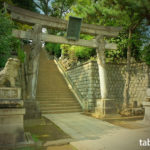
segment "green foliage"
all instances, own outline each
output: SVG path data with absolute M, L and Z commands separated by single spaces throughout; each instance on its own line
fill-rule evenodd
M 27 9 L 32 11 L 37 12 L 36 6 L 35 5 L 34 0 L 22 0 L 24 1 L 20 0 L 10 0 L 14 3 L 13 4 L 24 9 Z
M 0 0 L 0 9 L 4 8 L 3 7 L 4 2 L 9 3 L 7 4 L 12 4 L 12 0 Z
M 46 15 L 48 15 L 56 17 L 62 18 L 66 15 L 65 14 L 69 12 L 72 5 L 75 1 L 76 0 L 38 0 L 34 1 L 34 2 L 38 9 L 44 13 Z
M 35 5 L 34 0 L 0 0 L 0 9 L 4 8 L 3 7 L 3 3 L 5 2 L 9 4 L 13 5 L 26 9 L 36 12 L 37 12 L 36 6 Z
M 24 57 L 25 59 L 25 55 L 24 53 L 22 49 L 21 51 L 21 45 L 20 40 L 16 39 L 17 38 L 12 37 L 12 29 L 14 26 L 14 25 L 8 14 L 2 13 L 0 10 L 0 67 L 4 67 L 5 64 L 7 60 L 11 55 L 12 51 L 14 51 L 18 53 L 18 57 L 23 63 Z
M 21 47 L 21 41 L 18 39 L 13 37 L 12 42 L 12 50 L 17 53 L 17 55 L 20 61 L 23 63 L 26 56 L 22 48 Z
M 11 35 L 12 31 L 13 23 L 10 19 L 8 15 L 4 14 L 1 11 L 0 14 L 0 67 L 2 67 L 6 64 L 5 63 L 10 56 L 12 49 L 12 37 Z
M 52 16 L 58 17 L 61 18 L 64 16 L 65 16 L 66 13 L 68 13 L 70 8 L 75 1 L 76 0 L 55 0 L 53 1 L 52 1 L 51 5 L 52 7 L 51 12 Z
M 96 51 L 94 49 L 85 47 L 77 46 L 75 48 L 75 54 L 78 59 L 83 59 L 87 60 L 88 59 L 94 55 Z
M 150 64 L 150 44 L 148 45 L 147 45 L 141 53 L 142 53 L 142 58 L 149 66 Z
M 24 24 L 17 22 L 15 22 L 15 27 L 19 30 L 24 30 L 25 31 L 33 29 L 31 28 L 33 27 L 26 24 Z
M 55 55 L 56 57 L 60 57 L 61 55 L 61 53 L 60 44 L 48 43 L 46 43 L 45 46 L 46 50 L 50 53 L 48 54 Z
M 69 51 L 70 45 L 65 44 L 61 44 L 60 49 L 61 47 L 62 53 L 62 55 L 65 57 L 69 57 Z
M 62 54 L 63 56 L 68 57 L 71 59 L 87 60 L 91 58 L 90 57 L 94 56 L 95 54 L 96 56 L 96 51 L 95 49 L 79 46 L 73 46 L 65 44 L 61 44 Z M 94 38 L 94 37 L 89 35 L 81 34 L 80 37 L 81 39 L 90 40 Z
M 138 0 L 140 1 L 134 0 L 100 0 L 102 1 L 94 0 L 95 1 L 87 0 L 88 1 L 81 0 L 77 0 L 77 5 L 73 6 L 71 11 L 68 15 L 78 16 L 83 18 L 83 22 L 93 24 L 95 24 L 107 26 L 122 26 L 123 30 L 122 31 L 118 37 L 111 40 L 112 41 L 118 44 L 118 50 L 114 51 L 108 51 L 106 52 L 106 56 L 110 58 L 114 61 L 114 60 L 118 60 L 121 58 L 126 58 L 127 56 L 127 48 L 130 44 L 131 50 L 131 54 L 136 60 L 140 60 L 142 56 L 140 55 L 142 55 L 141 50 L 142 52 L 143 46 L 149 40 L 147 40 L 150 35 L 146 34 L 147 29 L 147 25 L 150 24 L 150 12 L 150 1 L 148 0 Z M 129 37 L 129 30 L 131 30 L 132 34 L 130 40 Z
M 79 60 L 77 59 L 81 60 L 85 60 L 90 59 L 90 57 L 94 56 L 96 53 L 95 49 L 85 47 L 79 46 L 71 46 L 66 44 L 62 44 L 61 47 L 62 51 L 62 55 L 66 57 L 70 57 L 68 58 L 73 59 Z

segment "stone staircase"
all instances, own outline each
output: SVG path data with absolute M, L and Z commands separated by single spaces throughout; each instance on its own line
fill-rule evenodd
M 68 86 L 65 80 L 59 71 L 53 59 L 49 60 L 45 50 L 42 50 L 40 57 L 39 72 L 37 88 L 37 91 L 36 100 L 39 101 L 40 105 L 40 109 L 42 113 L 42 114 L 51 113 L 79 112 L 81 112 L 81 108 L 78 102 L 68 87 Z

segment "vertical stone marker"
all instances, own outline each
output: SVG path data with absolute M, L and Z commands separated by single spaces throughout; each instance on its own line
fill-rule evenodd
M 21 144 L 26 143 L 25 140 L 24 130 L 23 119 L 25 113 L 25 109 L 23 107 L 23 100 L 21 100 L 21 88 L 19 88 L 13 87 L 15 88 L 9 87 L 0 87 L 0 149 L 6 148 L 7 147 L 11 147 L 11 148 Z
M 146 92 L 147 96 L 146 101 L 143 102 L 143 106 L 145 109 L 145 113 L 143 122 L 147 124 L 150 124 L 150 88 L 148 88 Z

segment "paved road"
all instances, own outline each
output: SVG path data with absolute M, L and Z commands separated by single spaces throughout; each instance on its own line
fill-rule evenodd
M 139 140 L 145 140 L 150 139 L 150 126 L 148 127 L 143 128 L 139 129 L 127 129 L 116 126 L 113 125 L 103 121 L 93 118 L 77 113 L 67 113 L 63 114 L 50 114 L 44 115 L 44 116 L 52 121 L 58 126 L 65 132 L 71 136 L 71 137 L 76 140 L 70 143 L 79 150 L 150 150 L 150 146 L 140 146 Z

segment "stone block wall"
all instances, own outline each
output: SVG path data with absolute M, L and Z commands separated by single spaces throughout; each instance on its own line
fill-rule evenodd
M 138 64 L 132 64 L 131 67 L 131 76 L 130 80 L 129 97 L 129 103 L 132 105 L 134 101 L 137 101 L 138 105 L 141 105 L 143 101 L 146 97 L 146 90 L 148 86 L 149 81 L 148 76 L 148 67 L 146 64 L 142 63 L 141 64 L 137 63 Z M 121 104 L 123 101 L 123 96 L 124 88 L 126 77 L 126 65 L 124 64 L 107 64 L 107 71 L 108 83 L 107 87 L 108 87 L 109 98 L 117 100 L 116 101 L 116 103 Z
M 90 61 L 91 62 L 87 62 L 79 66 L 72 69 L 70 69 L 67 71 L 68 75 L 70 78 L 73 84 L 78 90 L 79 91 L 82 98 L 88 105 L 88 110 L 92 110 L 94 108 L 95 104 L 95 100 L 99 98 L 100 96 L 100 88 L 98 71 L 98 67 L 96 62 Z
M 69 70 L 67 72 L 74 85 L 78 90 L 85 101 L 88 102 L 88 106 L 89 110 L 93 110 L 94 109 L 96 100 L 101 98 L 100 93 L 98 66 L 96 61 L 90 61 Z M 131 76 L 129 93 L 130 95 L 130 104 L 132 105 L 134 101 L 137 101 L 137 104 L 140 106 L 145 99 L 146 97 L 146 90 L 148 86 L 150 77 L 149 68 L 146 64 L 142 63 L 131 64 Z M 124 88 L 126 77 L 126 65 L 124 64 L 112 64 L 110 63 L 106 65 L 107 75 L 107 85 L 109 96 L 108 98 L 113 99 L 116 101 L 116 105 L 117 105 L 119 109 L 123 101 L 123 96 Z
M 140 104 L 141 106 L 142 102 L 146 99 L 146 89 L 148 88 L 149 80 L 150 79 L 149 76 L 149 68 L 146 64 L 142 63 L 143 64 L 133 64 L 131 68 L 131 76 L 130 87 L 129 91 L 130 97 L 130 102 L 132 103 L 133 101 L 137 101 L 139 106 Z

